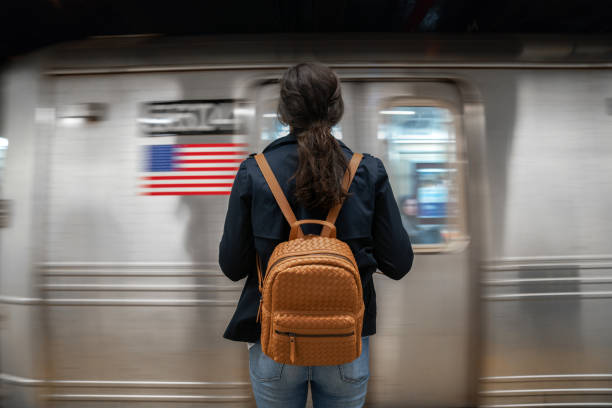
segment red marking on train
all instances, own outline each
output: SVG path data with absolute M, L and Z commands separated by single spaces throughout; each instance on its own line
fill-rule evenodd
M 179 144 L 175 145 L 176 147 L 181 148 L 205 147 L 213 147 L 211 148 L 220 147 L 245 147 L 249 145 L 246 143 L 212 143 L 210 144 Z
M 178 171 L 235 171 L 239 170 L 239 167 L 187 167 L 177 168 Z
M 177 184 L 171 183 L 169 184 L 148 184 L 139 186 L 142 188 L 178 188 L 201 187 L 231 187 L 233 183 L 195 183 L 191 184 L 187 183 L 183 183 Z
M 236 175 L 188 175 L 182 176 L 178 175 L 176 176 L 151 176 L 141 177 L 141 179 L 146 180 L 177 180 L 198 179 L 234 179 Z
M 202 164 L 209 163 L 239 163 L 243 161 L 243 159 L 214 159 L 210 160 L 204 159 L 200 160 L 194 159 L 196 160 L 175 160 L 174 162 L 179 164 L 196 163 Z
M 178 152 L 174 153 L 175 155 L 184 156 L 198 156 L 221 155 L 244 155 L 244 156 L 248 155 L 248 151 L 225 151 L 203 152 L 194 152 L 188 151 L 190 152 Z
M 194 192 L 190 191 L 184 192 L 177 191 L 179 192 L 150 192 L 142 193 L 142 195 L 158 196 L 179 195 L 230 195 L 231 192 L 227 191 L 219 192 Z

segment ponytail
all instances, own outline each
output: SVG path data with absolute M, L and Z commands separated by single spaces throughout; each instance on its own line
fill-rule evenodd
M 345 199 L 347 194 L 342 188 L 342 178 L 348 166 L 348 162 L 332 133 L 330 128 L 340 121 L 344 110 L 339 79 L 333 71 L 326 66 L 310 63 L 302 63 L 288 69 L 281 80 L 281 87 L 278 114 L 280 121 L 285 124 L 290 125 L 297 137 L 299 163 L 295 174 L 296 186 L 295 194 L 298 203 L 307 208 L 328 210 Z
M 298 153 L 299 161 L 297 170 L 295 174 L 296 184 L 295 196 L 298 202 L 305 207 L 327 210 L 346 199 L 347 194 L 343 189 L 341 184 L 343 176 L 348 166 L 348 162 L 335 138 L 334 138 L 328 125 L 318 123 L 298 133 L 297 137 L 298 143 Z

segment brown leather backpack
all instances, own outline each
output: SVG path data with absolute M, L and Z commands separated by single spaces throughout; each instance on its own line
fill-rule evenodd
M 351 250 L 347 244 L 337 239 L 334 224 L 339 213 L 342 203 L 333 207 L 325 220 L 297 220 L 263 154 L 257 154 L 255 159 L 281 210 L 291 227 L 289 240 L 278 244 L 270 257 L 263 283 L 258 257 L 257 266 L 260 292 L 261 296 L 257 319 L 261 319 L 261 344 L 263 352 L 277 362 L 302 366 L 334 365 L 348 363 L 361 355 L 361 336 L 364 308 L 359 270 Z M 343 189 L 348 190 L 362 158 L 362 154 L 354 154 L 343 179 Z M 304 235 L 300 224 L 315 223 L 323 225 L 321 235 Z

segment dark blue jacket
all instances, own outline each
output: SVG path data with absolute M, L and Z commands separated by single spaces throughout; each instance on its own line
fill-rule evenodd
M 259 299 L 256 265 L 256 252 L 261 256 L 264 269 L 275 246 L 289 238 L 289 227 L 253 157 L 249 157 L 241 163 L 231 193 L 219 253 L 219 263 L 223 273 L 233 281 L 247 278 L 235 312 L 223 336 L 231 340 L 254 342 L 260 337 L 260 326 L 256 321 Z M 360 271 L 365 308 L 362 336 L 373 335 L 376 330 L 376 296 L 372 275 L 378 269 L 392 279 L 400 279 L 411 269 L 413 258 L 413 253 L 408 236 L 402 225 L 399 211 L 384 166 L 380 160 L 365 153 L 349 190 L 350 195 L 345 201 L 336 223 L 338 238 L 350 246 Z M 264 149 L 264 153 L 298 220 L 310 218 L 325 220 L 326 212 L 307 210 L 297 204 L 294 197 L 295 183 L 291 178 L 297 168 L 298 159 L 296 137 L 291 134 L 273 142 Z M 302 225 L 304 233 L 320 233 L 320 225 Z M 348 160 L 352 155 L 351 150 L 340 142 L 341 147 Z

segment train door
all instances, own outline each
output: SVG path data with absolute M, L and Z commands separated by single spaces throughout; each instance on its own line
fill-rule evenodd
M 356 82 L 351 84 L 352 93 L 360 103 L 353 103 L 355 123 L 355 150 L 372 152 L 383 160 L 399 205 L 403 223 L 411 239 L 415 253 L 414 269 L 401 281 L 395 282 L 381 275 L 375 277 L 378 306 L 377 333 L 372 342 L 372 384 L 370 390 L 370 400 L 380 406 L 407 403 L 416 406 L 469 406 L 471 358 L 470 353 L 471 302 L 468 234 L 466 223 L 464 176 L 465 152 L 462 135 L 461 97 L 458 90 L 452 83 L 434 82 Z
M 474 338 L 477 334 L 474 310 L 473 273 L 466 207 L 465 173 L 467 160 L 463 134 L 462 98 L 459 88 L 448 81 L 375 81 L 344 76 L 343 81 L 343 95 L 345 102 L 345 115 L 332 133 L 355 151 L 371 153 L 383 160 L 401 210 L 403 226 L 408 231 L 416 255 L 413 270 L 399 282 L 393 281 L 380 274 L 375 275 L 378 308 L 377 331 L 371 342 L 371 376 L 367 406 L 468 406 L 474 403 L 473 387 L 476 382 Z M 261 148 L 287 131 L 275 118 L 278 85 L 264 85 L 259 90 L 257 99 L 257 117 Z

